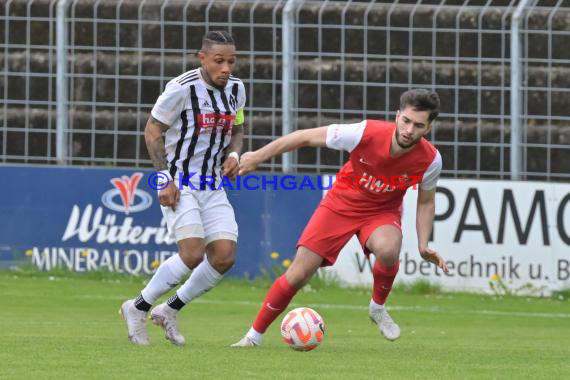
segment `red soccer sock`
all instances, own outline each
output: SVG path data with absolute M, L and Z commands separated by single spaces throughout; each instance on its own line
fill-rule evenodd
M 399 266 L 398 260 L 392 267 L 387 267 L 382 264 L 377 260 L 373 268 L 373 277 L 374 281 L 373 286 L 372 299 L 378 304 L 383 305 L 385 302 L 391 290 L 393 283 L 398 272 Z
M 286 308 L 298 290 L 289 284 L 284 274 L 278 278 L 276 280 L 268 292 L 264 301 L 259 311 L 253 324 L 253 328 L 258 332 L 262 334 L 266 331 L 269 326 Z

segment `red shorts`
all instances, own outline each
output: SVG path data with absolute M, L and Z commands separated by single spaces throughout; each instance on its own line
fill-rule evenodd
M 380 214 L 359 218 L 341 215 L 324 206 L 319 206 L 314 213 L 304 230 L 296 246 L 303 246 L 323 257 L 324 259 L 322 266 L 329 266 L 334 264 L 341 250 L 356 233 L 365 254 L 369 256 L 370 252 L 366 247 L 366 242 L 374 230 L 380 226 L 385 225 L 391 225 L 401 230 L 401 212 L 398 210 L 384 212 Z

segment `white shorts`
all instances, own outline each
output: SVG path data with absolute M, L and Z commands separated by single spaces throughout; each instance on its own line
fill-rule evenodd
M 238 233 L 238 229 L 233 208 L 230 204 L 224 190 L 194 190 L 188 187 L 183 187 L 181 191 L 180 199 L 174 212 L 171 207 L 161 206 L 162 213 L 166 221 L 169 232 L 178 241 L 188 238 L 204 238 L 206 245 L 215 240 L 228 240 L 237 241 Z

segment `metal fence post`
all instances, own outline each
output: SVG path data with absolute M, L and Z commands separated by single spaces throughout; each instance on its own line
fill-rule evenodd
M 56 43 L 57 65 L 56 77 L 57 83 L 56 92 L 57 104 L 56 113 L 57 117 L 56 128 L 56 159 L 59 164 L 65 164 L 68 156 L 67 152 L 68 114 L 68 93 L 66 71 L 67 73 L 67 52 L 66 47 L 68 39 L 66 24 L 66 16 L 67 0 L 60 0 L 57 5 L 56 20 Z
M 521 83 L 521 62 L 520 39 L 519 30 L 524 10 L 530 0 L 522 0 L 517 7 L 513 15 L 511 23 L 511 39 L 510 43 L 511 47 L 511 85 L 510 94 L 511 116 L 510 166 L 511 174 L 511 179 L 516 180 L 521 179 L 521 170 L 522 166 L 521 157 L 521 136 L 522 132 L 520 124 L 521 118 L 521 99 L 520 95 Z
M 282 16 L 282 135 L 287 135 L 292 131 L 293 107 L 295 103 L 294 78 L 294 50 L 295 46 L 294 35 L 294 29 L 293 25 L 294 21 L 294 7 L 297 0 L 287 0 Z M 292 152 L 283 153 L 282 162 L 282 172 L 290 172 L 292 164 Z

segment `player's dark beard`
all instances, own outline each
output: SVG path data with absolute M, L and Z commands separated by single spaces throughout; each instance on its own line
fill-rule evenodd
M 210 75 L 204 67 L 202 67 L 200 68 L 202 75 L 202 76 L 206 81 L 207 83 L 213 87 L 218 88 L 216 89 L 223 90 L 225 87 L 225 85 L 220 85 L 214 82 L 214 81 Z
M 400 135 L 398 130 L 397 127 L 395 131 L 396 135 L 396 141 L 399 146 L 404 149 L 410 148 L 410 147 L 414 146 L 417 142 L 418 141 L 413 141 L 409 144 L 402 144 L 400 141 Z

